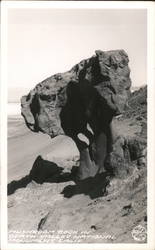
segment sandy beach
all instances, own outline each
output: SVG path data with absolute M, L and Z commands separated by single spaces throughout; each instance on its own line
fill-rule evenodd
M 135 169 L 134 176 L 129 177 L 126 181 L 112 179 L 108 187 L 106 195 L 99 195 L 103 187 L 103 180 L 96 180 L 98 184 L 94 186 L 89 185 L 85 191 L 78 189 L 76 184 L 70 176 L 73 166 L 78 166 L 78 161 L 79 153 L 73 141 L 69 138 L 65 136 L 59 136 L 53 139 L 47 135 L 40 133 L 34 133 L 29 130 L 24 123 L 24 119 L 11 116 L 8 120 L 8 218 L 9 242 L 40 243 L 46 242 L 53 243 L 83 243 L 81 242 L 91 243 L 136 242 L 132 236 L 132 232 L 137 224 L 146 228 L 146 168 L 142 168 L 138 173 Z M 50 162 L 51 169 L 57 168 L 62 170 L 62 178 L 50 179 L 40 184 L 35 181 L 30 181 L 29 175 L 35 161 L 39 155 L 44 159 L 41 167 L 41 171 L 46 168 L 46 163 Z M 123 123 L 119 120 L 115 121 L 115 127 L 117 127 L 117 133 L 127 134 L 131 137 L 140 132 L 141 128 L 140 124 L 134 123 L 131 130 L 131 119 L 126 119 Z M 47 235 L 43 239 L 41 236 L 45 231 Z M 17 236 L 16 230 L 20 232 Z M 24 233 L 24 238 L 20 237 Z M 34 234 L 29 233 L 33 230 Z M 68 233 L 63 233 L 68 230 Z
M 26 126 L 22 117 L 18 116 L 9 116 L 8 121 L 8 182 L 18 179 L 29 173 L 31 169 L 36 158 L 41 155 L 46 159 L 51 160 L 55 156 L 57 159 L 66 157 L 70 159 L 79 154 L 77 149 L 73 141 L 69 138 L 65 136 L 60 136 L 55 138 L 51 140 L 51 139 L 48 135 L 41 133 L 34 133 L 29 130 Z M 57 148 L 55 145 L 58 144 Z

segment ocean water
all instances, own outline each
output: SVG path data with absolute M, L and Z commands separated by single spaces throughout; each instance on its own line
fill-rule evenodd
M 19 103 L 8 103 L 7 106 L 7 112 L 8 116 L 16 116 L 20 117 L 21 115 L 21 104 Z M 139 88 L 131 88 L 131 92 L 132 92 L 138 89 Z
M 19 103 L 8 103 L 7 106 L 7 112 L 8 116 L 21 116 L 21 104 Z
M 20 136 L 26 133 L 28 129 L 27 129 L 23 118 L 21 114 L 21 104 L 19 103 L 8 103 L 7 106 L 7 133 L 8 139 L 18 136 Z

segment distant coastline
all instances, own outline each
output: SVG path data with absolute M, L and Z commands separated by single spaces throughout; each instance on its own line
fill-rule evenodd
M 16 100 L 12 98 L 12 100 L 9 100 L 7 106 L 7 113 L 9 117 L 12 116 L 22 117 L 21 116 L 21 105 L 19 101 L 19 100 L 16 99 Z M 139 89 L 144 86 L 144 85 L 142 86 L 131 86 L 131 92 L 133 92 Z
M 17 116 L 18 117 L 19 116 L 20 118 L 21 114 L 21 110 L 20 103 L 18 102 L 9 102 L 7 105 L 7 112 L 8 116 Z

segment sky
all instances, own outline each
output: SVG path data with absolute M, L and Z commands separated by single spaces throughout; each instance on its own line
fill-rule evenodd
M 124 49 L 128 54 L 130 60 L 129 65 L 131 73 L 132 86 L 139 86 L 147 84 L 146 66 L 147 52 L 147 14 L 145 9 L 138 10 L 132 9 L 71 9 L 10 9 L 8 13 L 8 85 L 9 93 L 16 93 L 16 89 L 23 89 L 20 91 L 30 90 L 38 83 L 53 74 L 70 70 L 74 65 L 82 60 L 90 57 L 99 49 L 104 51 L 118 49 Z

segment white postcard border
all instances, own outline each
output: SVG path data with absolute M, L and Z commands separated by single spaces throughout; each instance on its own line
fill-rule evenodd
M 9 1 L 5 1 L 1 3 L 1 51 L 2 55 L 1 64 L 2 62 L 1 71 L 1 113 L 0 111 L 1 119 L 1 194 L 1 250 L 34 249 L 78 249 L 79 247 L 82 249 L 129 249 L 148 249 L 152 250 L 155 249 L 154 239 L 155 231 L 155 212 L 155 169 L 154 165 L 155 161 L 155 154 L 154 150 L 155 146 L 154 142 L 155 136 L 155 116 L 154 112 L 155 102 L 155 61 L 154 57 L 155 53 L 155 24 L 155 4 L 152 2 L 124 2 L 110 2 L 84 1 L 80 2 L 68 1 L 51 2 L 47 1 Z M 148 22 L 147 27 L 148 31 L 147 36 L 148 40 L 147 51 L 147 69 L 148 91 L 148 174 L 147 178 L 148 190 L 148 239 L 148 243 L 144 244 L 72 244 L 11 244 L 7 242 L 7 170 L 7 10 L 10 8 L 50 8 L 77 9 L 77 8 L 88 9 L 147 9 L 148 15 Z

